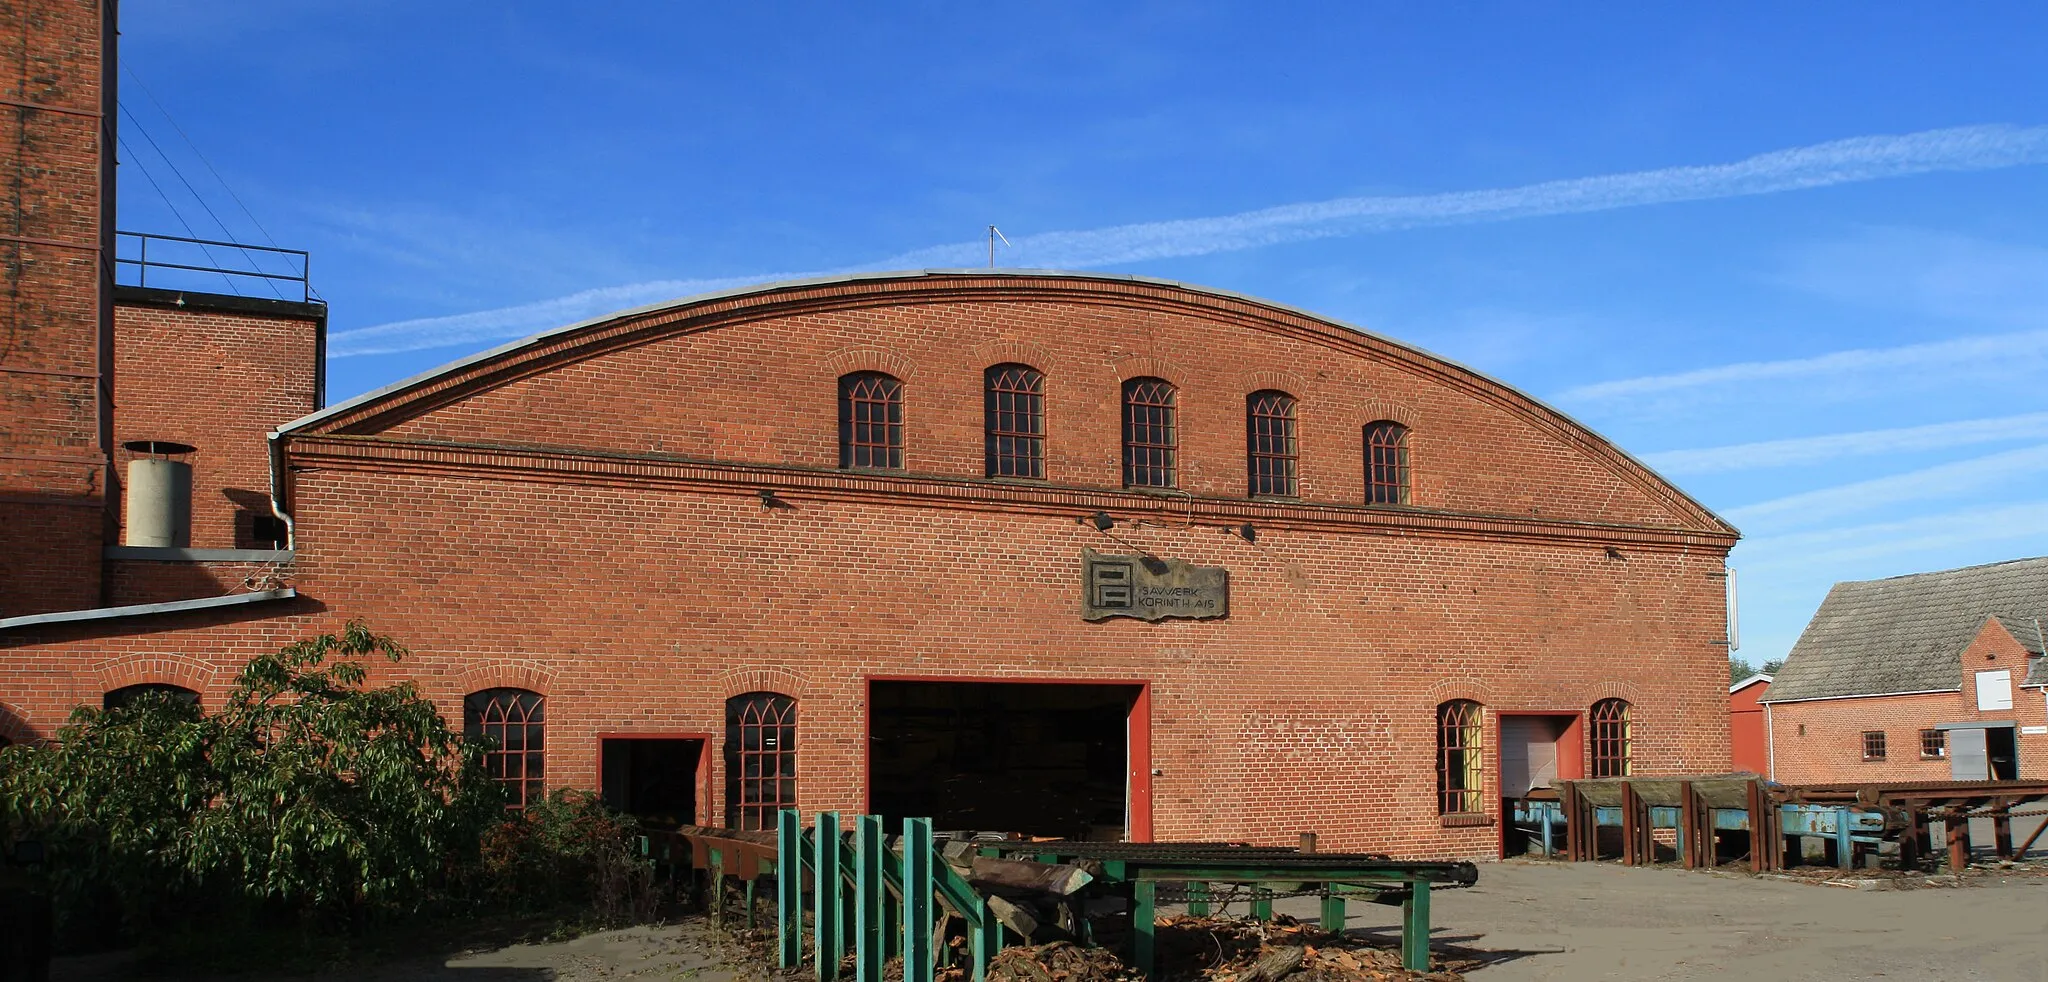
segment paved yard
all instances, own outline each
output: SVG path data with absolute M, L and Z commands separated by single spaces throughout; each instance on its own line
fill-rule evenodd
M 1966 888 L 1865 891 L 1663 869 L 1634 869 L 1617 865 L 1507 862 L 1481 865 L 1478 887 L 1439 892 L 1434 897 L 1435 944 L 1466 947 L 1494 961 L 1470 975 L 1473 982 L 1519 982 L 1539 980 L 1704 980 L 1750 982 L 1789 980 L 1985 980 L 1989 982 L 2048 982 L 2048 879 L 2021 878 Z M 1398 908 L 1352 904 L 1351 930 L 1384 930 L 1398 938 Z M 1315 917 L 1315 900 L 1299 898 L 1275 906 L 1304 920 Z
M 1478 887 L 1436 893 L 1434 944 L 1462 948 L 1491 963 L 1471 973 L 1472 982 L 1576 980 L 1787 982 L 1879 979 L 1954 982 L 2048 982 L 2048 878 L 2020 878 L 1960 888 L 1866 891 L 1664 869 L 1630 869 L 1615 864 L 1482 863 Z M 461 956 L 395 962 L 348 976 L 372 982 L 593 982 L 625 979 L 751 982 L 767 973 L 727 963 L 732 951 L 696 922 L 604 932 L 561 943 L 517 946 Z M 52 982 L 93 982 L 129 977 L 131 966 L 114 957 L 59 960 Z M 1348 928 L 1398 938 L 1398 908 L 1353 903 Z M 1277 901 L 1278 910 L 1309 920 L 1317 915 L 1312 897 Z M 260 968 L 241 980 L 267 978 Z

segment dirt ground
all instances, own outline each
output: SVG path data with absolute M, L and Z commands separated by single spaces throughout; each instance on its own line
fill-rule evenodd
M 1552 980 L 1629 980 L 1633 982 L 1851 980 L 1940 980 L 1944 982 L 2048 982 L 2048 880 L 2041 877 L 1990 878 L 1964 888 L 1867 891 L 1661 868 L 1628 868 L 1613 864 L 1507 862 L 1481 865 L 1478 886 L 1433 895 L 1434 945 L 1464 947 L 1491 964 L 1468 974 L 1472 982 L 1548 982 Z M 1353 904 L 1347 928 L 1398 938 L 1398 908 Z M 1305 919 L 1316 916 L 1316 901 L 1298 898 L 1277 903 L 1275 908 Z
M 1435 894 L 1433 945 L 1458 948 L 1488 963 L 1468 976 L 1474 982 L 1573 980 L 1796 982 L 1800 980 L 1940 980 L 1944 982 L 2048 982 L 2048 876 L 1986 877 L 1954 889 L 1860 890 L 1670 869 L 1631 869 L 1612 864 L 1507 862 L 1481 865 L 1479 886 Z M 727 964 L 731 946 L 718 943 L 700 921 L 604 932 L 561 943 L 527 945 L 398 963 L 347 976 L 372 982 L 591 982 L 624 979 L 759 982 L 767 975 L 757 968 Z M 53 982 L 77 982 L 130 977 L 116 961 L 66 958 L 53 967 Z M 1398 939 L 1398 908 L 1353 903 L 1348 929 Z M 1295 898 L 1276 902 L 1276 910 L 1308 920 L 1317 916 L 1316 900 Z M 260 969 L 234 979 L 270 979 Z

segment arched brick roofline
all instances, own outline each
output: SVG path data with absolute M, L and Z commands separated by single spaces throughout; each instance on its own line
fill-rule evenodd
M 496 348 L 314 413 L 279 428 L 280 436 L 369 434 L 466 397 L 569 364 L 669 337 L 786 316 L 868 307 L 971 301 L 1009 302 L 1039 300 L 1180 313 L 1308 341 L 1396 365 L 1409 372 L 1497 406 L 1606 465 L 1621 478 L 1705 530 L 1734 535 L 1736 530 L 1688 495 L 1582 424 L 1502 382 L 1404 343 L 1290 307 L 1220 290 L 1136 276 L 1074 272 L 1002 270 L 932 270 L 858 274 L 760 285 L 650 305 L 559 328 Z
M 539 663 L 525 660 L 495 659 L 468 666 L 457 679 L 463 696 L 483 690 L 497 688 L 517 688 L 529 690 L 545 697 L 549 695 L 556 681 L 556 672 L 552 669 Z
M 825 365 L 831 381 L 847 375 L 858 372 L 879 372 L 887 374 L 905 383 L 913 381 L 916 369 L 914 363 L 908 358 L 897 353 L 869 347 L 859 347 L 839 350 L 826 358 Z
M 1050 351 L 1038 345 L 1027 342 L 1011 340 L 986 342 L 972 350 L 972 358 L 984 368 L 1000 364 L 1023 364 L 1042 372 L 1055 361 Z
M 795 699 L 801 705 L 811 694 L 811 685 L 808 679 L 796 672 L 781 667 L 757 667 L 728 670 L 713 679 L 712 688 L 722 700 L 752 692 L 774 692 Z
M 99 695 L 129 686 L 141 684 L 169 684 L 179 686 L 201 694 L 203 700 L 218 674 L 216 666 L 187 656 L 168 653 L 148 653 L 139 655 L 123 655 L 104 659 L 93 666 L 91 673 Z

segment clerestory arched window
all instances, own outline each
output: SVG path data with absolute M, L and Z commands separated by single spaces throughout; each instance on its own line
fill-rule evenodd
M 1127 487 L 1148 488 L 1172 488 L 1177 486 L 1177 392 L 1171 383 L 1159 378 L 1142 377 L 1128 380 L 1123 385 L 1124 425 L 1124 482 Z
M 857 372 L 840 378 L 840 467 L 847 468 L 902 469 L 904 465 L 904 434 L 903 385 L 897 378 L 880 372 Z
M 1045 378 L 1039 371 L 1023 364 L 1001 364 L 985 370 L 985 425 L 986 475 L 992 477 L 1043 478 L 1045 433 L 1044 404 Z

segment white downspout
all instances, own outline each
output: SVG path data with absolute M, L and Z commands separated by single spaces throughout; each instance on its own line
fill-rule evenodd
M 1767 702 L 1763 704 L 1766 719 L 1767 767 L 1767 778 L 1775 783 L 1775 744 L 1772 711 L 1772 705 Z

